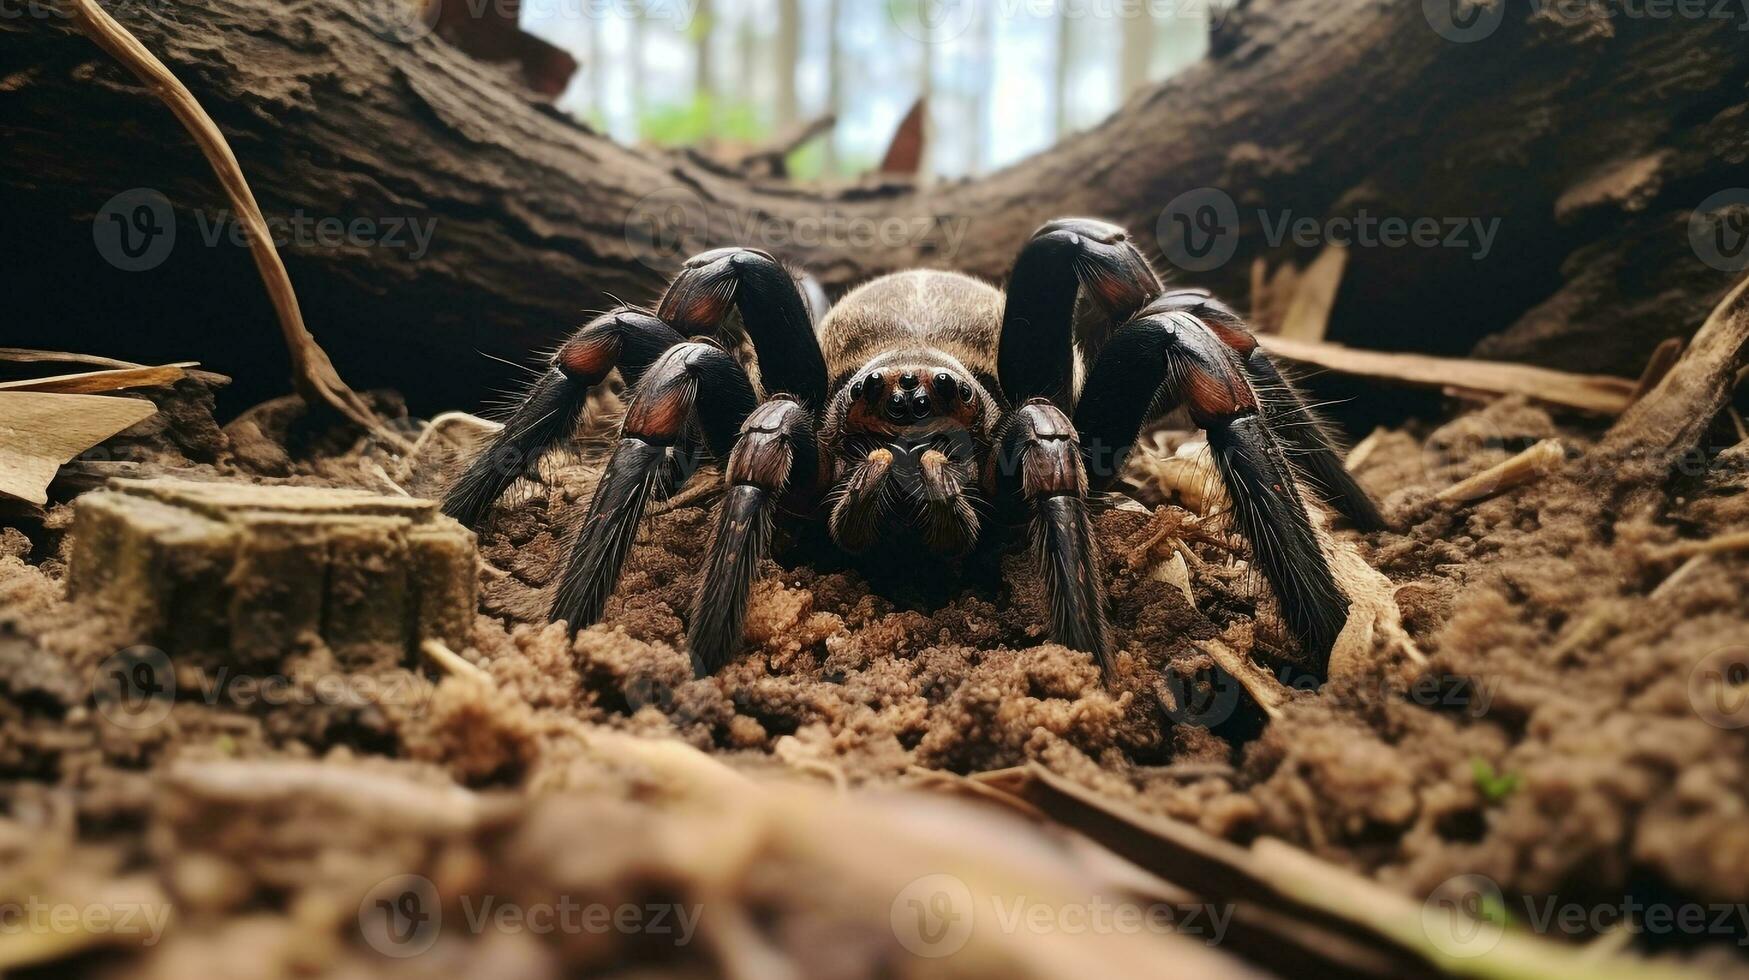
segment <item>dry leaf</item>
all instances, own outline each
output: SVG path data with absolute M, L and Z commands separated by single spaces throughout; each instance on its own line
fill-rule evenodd
M 141 399 L 76 394 L 0 391 L 0 493 L 36 504 L 47 503 L 46 488 L 62 465 L 105 439 L 157 413 L 154 403 Z

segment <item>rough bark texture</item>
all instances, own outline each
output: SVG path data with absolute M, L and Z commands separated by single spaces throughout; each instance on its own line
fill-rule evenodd
M 1651 19 L 1601 4 L 1508 5 L 1490 37 L 1457 44 L 1431 29 L 1421 4 L 1390 0 L 1252 0 L 1224 18 L 1208 61 L 1134 99 L 1109 121 L 1019 165 L 977 180 L 918 188 L 899 182 L 821 189 L 750 180 L 697 158 L 624 148 L 570 120 L 438 39 L 383 30 L 376 0 L 206 0 L 122 7 L 116 14 L 185 79 L 231 138 L 269 216 L 379 221 L 437 218 L 428 252 L 310 240 L 285 250 L 312 327 L 353 384 L 399 386 L 419 408 L 470 404 L 513 373 L 482 354 L 522 360 L 597 308 L 649 299 L 687 252 L 734 240 L 762 246 L 805 265 L 833 289 L 895 267 L 937 264 L 1000 278 L 1031 228 L 1057 214 L 1094 214 L 1125 222 L 1152 251 L 1168 203 L 1192 188 L 1219 187 L 1236 202 L 1239 232 L 1233 257 L 1215 270 L 1179 274 L 1244 302 L 1251 259 L 1308 261 L 1318 250 L 1268 239 L 1283 218 L 1368 215 L 1501 221 L 1485 259 L 1469 247 L 1355 247 L 1333 317 L 1332 337 L 1355 345 L 1464 352 L 1485 336 L 1488 354 L 1629 375 L 1660 338 L 1692 331 L 1734 278 L 1701 262 L 1689 244 L 1688 212 L 1713 193 L 1746 182 L 1749 57 L 1742 16 Z M 75 347 L 145 360 L 196 357 L 249 383 L 284 378 L 267 307 L 242 248 L 202 241 L 223 202 L 208 170 L 165 111 L 59 19 L 0 20 L 0 127 L 8 157 L 0 182 L 26 253 L 0 276 L 15 307 L 16 342 Z M 144 274 L 116 271 L 92 247 L 92 220 L 114 194 L 138 186 L 160 189 L 177 207 L 178 244 L 164 264 Z

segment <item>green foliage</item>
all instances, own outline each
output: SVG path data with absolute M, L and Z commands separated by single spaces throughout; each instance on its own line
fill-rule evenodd
M 748 143 L 759 142 L 770 130 L 751 104 L 721 100 L 702 94 L 685 103 L 660 105 L 648 109 L 639 120 L 639 132 L 642 138 L 666 146 L 690 145 L 707 138 L 716 138 Z
M 1490 762 L 1479 757 L 1472 758 L 1472 772 L 1477 790 L 1491 803 L 1499 803 L 1518 788 L 1520 781 L 1519 775 L 1511 772 L 1497 773 Z

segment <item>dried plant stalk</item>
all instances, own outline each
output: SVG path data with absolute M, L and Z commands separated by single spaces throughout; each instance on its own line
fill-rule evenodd
M 289 275 L 273 243 L 269 228 L 234 154 L 220 130 L 186 86 L 157 57 L 94 0 L 70 0 L 74 16 L 89 37 L 143 82 L 170 110 L 189 133 L 213 169 L 246 232 L 250 249 L 276 312 L 292 360 L 294 385 L 306 402 L 326 404 L 351 421 L 404 452 L 410 444 L 387 428 L 373 410 L 340 377 L 332 362 L 307 329 Z

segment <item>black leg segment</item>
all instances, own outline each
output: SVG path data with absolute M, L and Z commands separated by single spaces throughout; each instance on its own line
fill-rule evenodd
M 1242 319 L 1203 289 L 1181 289 L 1162 296 L 1150 309 L 1179 309 L 1203 321 L 1237 354 L 1257 393 L 1263 415 L 1295 464 L 1325 499 L 1356 528 L 1367 531 L 1384 529 L 1387 525 L 1376 504 L 1344 466 L 1338 439 L 1293 383 L 1284 377 L 1271 356 L 1259 346 Z
M 1142 426 L 1148 420 L 1183 403 L 1197 425 L 1205 430 L 1238 527 L 1252 546 L 1255 563 L 1279 600 L 1287 624 L 1308 654 L 1322 661 L 1345 621 L 1348 601 L 1336 583 L 1312 527 L 1294 475 L 1260 407 L 1258 396 L 1240 365 L 1238 352 L 1206 322 L 1181 310 L 1155 303 L 1139 318 L 1120 329 L 1091 373 L 1076 419 L 1102 481 L 1111 482 Z
M 1042 226 L 1019 254 L 1008 281 L 998 353 L 998 375 L 1003 394 L 1015 405 L 1034 398 L 1047 398 L 1067 413 L 1072 403 L 1076 299 L 1084 294 L 1101 308 L 1110 328 L 1126 321 L 1161 290 L 1160 280 L 1120 227 L 1089 219 L 1061 219 Z M 1094 360 L 1105 337 L 1086 338 L 1088 361 Z
M 574 632 L 598 621 L 618 578 L 661 464 L 695 417 L 709 448 L 720 458 L 728 458 L 738 428 L 755 406 L 752 386 L 744 371 L 725 351 L 709 343 L 683 343 L 670 348 L 647 370 L 636 387 L 622 427 L 622 437 L 597 486 L 576 537 L 551 610 L 552 619 L 565 619 Z
M 683 339 L 674 330 L 649 314 L 623 308 L 598 317 L 575 333 L 555 354 L 549 368 L 532 384 L 503 428 L 446 491 L 442 512 L 477 531 L 495 502 L 532 463 L 570 436 L 578 423 L 592 386 L 600 383 L 617 366 L 630 384 L 664 351 Z
M 817 412 L 826 402 L 826 367 L 814 332 L 809 306 L 789 272 L 769 254 L 749 248 L 724 248 L 706 252 L 689 259 L 660 302 L 656 315 L 687 336 L 714 335 L 732 303 L 739 311 L 743 325 L 754 345 L 762 387 L 767 393 L 789 393 Z
M 750 593 L 770 544 L 776 506 L 793 484 L 800 483 L 811 489 L 818 480 L 818 458 L 810 415 L 797 401 L 782 397 L 760 405 L 742 426 L 739 441 L 729 456 L 725 478 L 730 485 L 717 510 L 715 526 L 688 627 L 688 644 L 695 673 L 703 677 L 725 665 L 740 647 Z
M 1106 618 L 1100 553 L 1093 535 L 1086 499 L 1087 485 L 1074 426 L 1056 406 L 1040 398 L 1019 407 L 1004 422 L 998 436 L 1000 449 L 995 459 L 998 486 L 1027 503 L 1033 512 L 1034 543 L 1052 617 L 1051 639 L 1065 646 L 1092 653 L 1108 678 L 1113 668 L 1111 644 Z

